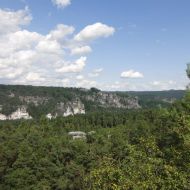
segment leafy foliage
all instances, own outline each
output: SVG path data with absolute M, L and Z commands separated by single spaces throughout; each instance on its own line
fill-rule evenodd
M 0 189 L 7 190 L 37 189 L 76 190 L 90 189 L 95 190 L 101 189 L 106 190 L 123 190 L 140 189 L 138 190 L 161 189 L 173 190 L 181 189 L 188 190 L 190 186 L 190 99 L 190 94 L 188 93 L 182 100 L 177 102 L 167 109 L 153 109 L 128 111 L 102 112 L 91 113 L 84 115 L 78 115 L 64 118 L 60 117 L 49 121 L 45 117 L 41 117 L 39 121 L 5 121 L 0 123 Z M 88 133 L 86 140 L 73 140 L 67 133 L 74 130 L 80 130 Z

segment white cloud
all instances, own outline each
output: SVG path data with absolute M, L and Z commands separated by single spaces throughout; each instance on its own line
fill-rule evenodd
M 84 76 L 82 75 L 77 75 L 76 78 L 78 80 L 83 80 L 84 78 Z
M 32 18 L 29 10 L 26 8 L 23 10 L 14 11 L 10 10 L 4 10 L 0 9 L 0 14 L 1 18 L 0 23 L 0 83 L 41 85 L 66 86 L 77 86 L 86 87 L 89 80 L 89 85 L 95 85 L 95 81 L 93 81 L 86 79 L 81 75 L 77 76 L 78 73 L 82 72 L 86 65 L 86 57 L 82 56 L 83 55 L 92 51 L 91 47 L 87 44 L 84 45 L 83 42 L 76 41 L 74 40 L 75 34 L 74 35 L 75 27 L 66 25 L 62 24 L 59 24 L 53 29 L 45 35 L 27 30 L 26 25 L 29 24 Z M 106 35 L 102 35 L 98 37 L 103 37 Z M 79 55 L 82 57 L 75 57 Z M 100 70 L 95 72 L 100 72 Z
M 62 79 L 61 82 L 62 83 L 61 86 L 65 86 L 69 87 L 70 85 L 70 81 L 71 83 L 70 79 L 66 78 L 64 79 Z
M 11 32 L 15 32 L 19 30 L 21 26 L 25 26 L 25 25 L 29 24 L 32 19 L 31 14 L 30 16 L 29 11 L 27 7 L 23 10 L 20 10 L 15 12 L 10 10 L 6 10 L 0 9 L 0 34 L 8 33 Z
M 73 26 L 70 26 L 62 24 L 58 24 L 56 28 L 54 30 L 50 31 L 49 35 L 47 35 L 47 37 L 48 39 L 61 40 L 63 39 L 68 35 L 72 34 L 74 31 L 75 30 Z
M 129 71 L 125 71 L 121 73 L 121 77 L 124 78 L 143 78 L 144 77 L 142 73 L 132 70 L 127 70 Z
M 87 46 L 81 46 L 83 47 L 78 47 L 71 49 L 71 55 L 82 55 L 90 53 L 92 51 L 91 47 Z
M 31 81 L 44 81 L 45 79 L 41 77 L 39 73 L 29 72 L 26 76 L 26 80 Z
M 171 85 L 175 85 L 176 83 L 176 81 L 170 80 L 167 82 Z
M 74 62 L 76 63 L 70 63 L 72 64 L 65 63 L 65 65 L 63 67 L 56 69 L 56 72 L 61 73 L 77 73 L 82 71 L 86 64 L 86 59 L 88 58 L 84 57 L 80 57 L 79 59 Z
M 15 79 L 15 78 L 23 73 L 23 69 L 19 68 L 18 68 L 6 67 L 8 68 L 1 69 L 0 72 L 0 78 Z
M 106 90 L 111 90 L 116 91 L 114 90 L 131 91 L 157 91 L 168 90 L 175 89 L 173 90 L 185 89 L 187 82 L 183 81 L 179 81 L 177 82 L 172 80 L 160 81 L 154 81 L 150 82 L 146 81 L 146 82 L 144 81 L 140 83 L 136 81 L 132 81 L 128 82 L 129 81 L 125 81 L 121 80 L 123 81 L 117 81 L 112 83 L 106 84 L 100 84 L 99 88 Z
M 2 35 L 0 35 L 0 59 L 3 58 L 7 58 L 14 57 L 15 53 L 19 53 L 17 52 L 22 51 L 32 50 L 36 45 L 36 43 L 43 38 L 43 36 L 35 32 L 30 32 L 26 30 L 21 30 L 15 32 Z
M 176 82 L 177 81 L 170 80 L 168 81 L 156 81 L 150 82 L 149 87 L 151 90 L 163 90 L 178 89 L 183 89 L 185 87 L 184 83 L 183 85 Z M 182 86 L 184 85 L 184 87 Z
M 59 8 L 65 8 L 67 6 L 71 4 L 71 0 L 52 0 L 53 4 L 54 4 Z
M 103 68 L 99 68 L 92 71 L 92 72 L 87 75 L 90 77 L 98 77 L 101 73 L 103 70 Z
M 97 82 L 96 81 L 86 80 L 88 79 L 84 79 L 82 80 L 78 80 L 80 81 L 76 82 L 76 86 L 79 87 L 83 87 L 87 88 L 96 87 L 97 86 Z
M 114 28 L 101 23 L 94 23 L 96 24 L 86 26 L 85 28 L 76 35 L 75 35 L 74 39 L 77 41 L 82 42 L 86 42 L 97 39 L 97 38 L 104 37 L 108 37 L 114 34 L 115 30 Z
M 55 40 L 42 40 L 41 42 L 40 40 L 36 47 L 36 49 L 38 52 L 45 53 L 49 53 L 58 54 L 62 53 L 63 50 L 62 49 L 60 44 Z
M 158 86 L 162 83 L 159 81 L 153 81 L 152 84 L 154 86 Z
M 97 73 L 101 73 L 103 70 L 103 68 L 99 68 L 97 69 L 96 69 L 92 72 Z

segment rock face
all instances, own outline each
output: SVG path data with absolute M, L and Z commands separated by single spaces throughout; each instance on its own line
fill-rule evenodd
M 136 109 L 141 108 L 138 101 L 138 98 L 130 95 L 126 93 L 118 92 L 109 92 L 101 91 L 95 88 L 88 89 L 78 88 L 45 87 L 18 86 L 1 86 L 0 84 L 0 88 L 2 95 L 0 101 L 0 120 L 4 120 L 27 119 L 31 119 L 30 113 L 33 118 L 39 118 L 45 114 L 48 119 L 56 118 L 57 116 L 61 116 L 65 117 L 70 115 L 83 114 L 87 112 L 98 111 L 101 109 L 106 111 L 106 108 L 108 111 L 116 108 L 121 109 Z M 16 110 L 12 114 L 10 110 Z M 6 113 L 6 115 L 2 114 Z M 29 112 L 28 114 L 27 109 Z
M 62 116 L 66 116 L 64 117 L 71 115 L 81 114 L 85 114 L 85 110 L 84 105 L 80 100 L 74 100 L 76 101 L 64 103 L 62 102 L 57 105 L 57 114 Z
M 81 131 L 71 131 L 73 132 L 69 132 L 68 135 L 71 136 L 72 136 L 73 140 L 78 139 L 86 139 L 86 133 Z
M 138 102 L 138 98 L 136 97 L 123 97 L 119 96 L 115 93 L 103 92 L 98 92 L 97 94 L 89 95 L 85 98 L 88 100 L 99 103 L 101 106 L 106 108 L 107 107 L 123 108 L 128 109 L 136 109 L 140 108 L 140 106 Z
M 47 103 L 48 102 L 48 98 L 46 97 L 32 96 L 19 96 L 20 101 L 23 103 L 28 103 L 26 104 L 32 103 L 36 106 L 41 105 L 39 104 Z
M 23 106 L 21 107 L 20 107 L 14 112 L 7 116 L 0 113 L 0 120 L 10 120 L 25 119 L 32 119 L 32 118 L 26 110 L 26 108 L 27 107 Z
M 65 103 L 63 102 L 58 103 L 56 107 L 56 110 L 54 114 L 52 113 L 48 113 L 46 116 L 46 118 L 50 119 L 55 118 L 58 116 L 62 116 L 66 117 L 70 115 L 83 114 L 85 114 L 85 108 L 83 103 L 78 99 L 76 100 L 71 102 L 71 101 Z
M 6 115 L 4 115 L 0 113 L 0 120 L 7 120 L 7 119 Z
M 48 113 L 46 116 L 46 118 L 51 119 L 54 117 L 51 113 Z

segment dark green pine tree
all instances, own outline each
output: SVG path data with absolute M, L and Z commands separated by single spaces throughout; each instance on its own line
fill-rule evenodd
M 190 63 L 187 63 L 187 67 L 186 72 L 189 79 L 190 79 Z

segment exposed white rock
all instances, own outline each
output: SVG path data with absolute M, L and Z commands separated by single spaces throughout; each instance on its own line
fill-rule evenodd
M 14 112 L 7 116 L 3 114 L 0 113 L 0 120 L 10 120 L 25 119 L 32 119 L 32 118 L 26 110 L 26 107 L 23 106 L 19 108 Z
M 73 102 L 73 106 L 72 104 L 73 110 L 73 114 L 85 114 L 84 104 L 83 104 L 79 101 Z
M 73 115 L 73 112 L 70 106 L 68 106 L 66 110 L 63 114 L 64 117 L 66 117 L 70 115 Z
M 72 136 L 73 140 L 76 139 L 86 139 L 86 133 L 81 131 L 71 131 L 73 132 L 69 132 L 68 135 Z
M 112 107 L 117 108 L 132 109 L 136 109 L 140 108 L 140 106 L 138 102 L 138 98 L 136 97 L 122 97 L 116 94 L 117 93 L 105 92 L 97 92 L 99 93 L 95 93 L 91 95 L 89 95 L 84 97 L 86 100 L 95 102 L 99 103 L 102 107 L 107 107 L 105 108 Z
M 49 112 L 46 116 L 46 118 L 51 119 L 53 118 L 52 114 L 50 113 Z
M 7 119 L 6 115 L 4 115 L 0 113 L 0 120 L 7 120 Z
M 74 100 L 76 101 L 65 102 L 67 103 L 62 102 L 58 103 L 56 109 L 56 114 L 54 115 L 51 114 L 53 113 L 48 113 L 46 116 L 46 118 L 50 119 L 55 118 L 58 116 L 62 116 L 66 117 L 71 115 L 80 114 L 85 114 L 85 110 L 84 105 L 80 100 Z
M 66 116 L 78 114 L 85 114 L 85 110 L 84 105 L 81 101 L 77 99 L 77 100 L 71 102 L 71 101 L 66 103 L 62 102 L 57 105 L 57 113 L 58 115 L 66 117 Z
M 14 93 L 10 93 L 8 96 L 11 98 L 15 97 L 15 94 Z
M 46 118 L 51 119 L 49 120 L 56 118 L 57 116 L 57 114 L 54 115 L 50 113 L 49 112 L 46 116 Z
M 69 135 L 74 136 L 78 135 L 85 136 L 87 134 L 85 132 L 79 131 L 72 131 L 68 133 Z
M 19 108 L 18 109 L 7 117 L 9 120 L 25 119 L 32 119 L 32 118 L 26 110 L 26 106 L 25 108 L 24 106 Z

